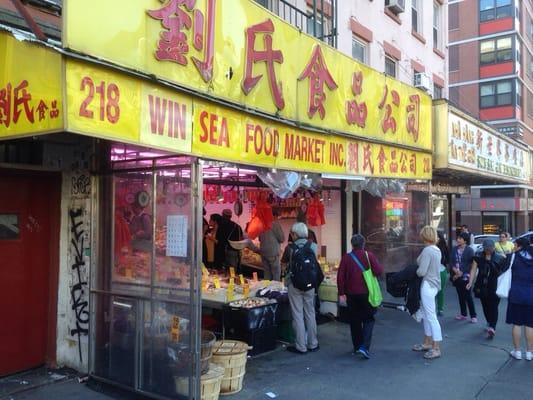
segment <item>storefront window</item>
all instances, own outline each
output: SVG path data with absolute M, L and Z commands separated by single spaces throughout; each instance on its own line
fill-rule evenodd
M 397 195 L 389 195 L 384 198 L 373 196 L 363 190 L 362 195 L 362 234 L 367 238 L 367 248 L 375 253 L 387 272 L 394 272 L 400 270 L 408 264 L 415 261 L 422 247 L 418 235 L 421 228 L 427 223 L 428 207 L 428 194 L 423 192 L 407 192 Z
M 507 232 L 510 231 L 510 220 L 508 212 L 484 212 L 482 215 L 482 234 L 498 234 L 503 231 Z
M 100 262 L 94 273 L 92 291 L 93 343 L 91 371 L 95 376 L 105 378 L 139 390 L 170 398 L 189 398 L 194 393 L 197 358 L 199 310 L 192 305 L 199 303 L 197 271 L 199 246 L 195 237 L 198 233 L 196 223 L 199 219 L 199 198 L 193 194 L 191 181 L 198 180 L 195 161 L 188 157 L 169 156 L 145 149 L 128 147 L 119 150 L 111 149 L 112 170 L 101 177 L 101 195 L 99 203 L 100 225 Z

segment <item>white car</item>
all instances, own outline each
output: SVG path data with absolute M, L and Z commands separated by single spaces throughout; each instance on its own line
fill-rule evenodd
M 481 235 L 475 235 L 474 238 L 474 242 L 469 245 L 474 249 L 474 253 L 478 254 L 478 252 L 482 251 L 482 244 L 484 240 L 489 239 L 494 240 L 492 241 L 497 242 L 499 239 L 499 235 L 489 234 L 485 234 Z

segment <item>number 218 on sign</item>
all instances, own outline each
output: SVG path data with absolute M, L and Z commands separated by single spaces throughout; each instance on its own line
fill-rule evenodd
M 81 104 L 79 111 L 79 115 L 87 118 L 94 119 L 94 112 L 91 108 L 91 105 L 95 99 L 95 93 L 99 100 L 99 106 L 96 107 L 99 111 L 99 118 L 102 122 L 106 119 L 113 124 L 117 123 L 120 117 L 120 108 L 119 104 L 120 96 L 120 91 L 117 85 L 113 83 L 106 84 L 106 81 L 101 81 L 97 86 L 90 77 L 86 76 L 82 79 L 80 90 L 88 94 Z

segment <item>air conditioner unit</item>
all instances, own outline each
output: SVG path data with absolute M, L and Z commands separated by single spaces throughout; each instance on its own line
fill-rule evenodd
M 396 14 L 403 13 L 405 10 L 405 0 L 385 0 L 385 6 L 391 11 Z
M 415 73 L 414 76 L 414 86 L 418 88 L 422 89 L 426 91 L 430 91 L 431 89 L 431 80 L 429 76 L 427 74 L 423 73 Z

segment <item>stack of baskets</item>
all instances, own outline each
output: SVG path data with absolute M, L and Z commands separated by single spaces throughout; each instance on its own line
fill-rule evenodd
M 245 374 L 245 370 L 249 345 L 244 342 L 233 340 L 220 340 L 222 341 L 217 341 L 213 347 L 213 354 L 212 361 L 218 365 L 222 366 L 225 370 L 220 389 L 220 394 L 225 395 L 233 394 L 239 392 L 242 388 L 243 379 Z
M 201 400 L 219 400 L 219 394 L 235 394 L 241 390 L 244 377 L 248 351 L 249 347 L 247 343 L 233 340 L 229 340 L 215 341 L 214 335 L 210 332 L 203 330 L 202 335 L 201 358 Z M 177 393 L 185 395 L 188 393 L 188 377 L 176 377 L 175 381 Z

